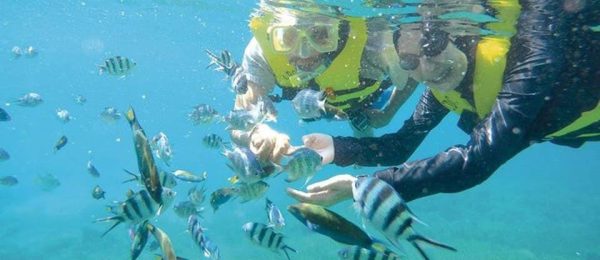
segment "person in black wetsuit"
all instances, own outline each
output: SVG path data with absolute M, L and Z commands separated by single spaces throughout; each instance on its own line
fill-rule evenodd
M 448 35 L 424 22 L 421 29 L 419 46 L 416 51 L 402 38 L 415 33 L 400 32 L 396 42 L 403 68 L 412 72 L 412 77 L 427 84 L 428 88 L 421 98 L 413 114 L 397 132 L 376 138 L 333 137 L 321 134 L 312 134 L 304 137 L 305 146 L 313 148 L 323 156 L 324 162 L 344 166 L 353 164 L 367 166 L 382 165 L 386 166 L 401 165 L 376 172 L 375 176 L 389 183 L 408 201 L 435 194 L 459 192 L 480 184 L 493 174 L 501 165 L 532 144 L 546 141 L 572 147 L 579 147 L 587 141 L 600 141 L 600 34 L 597 30 L 600 19 L 600 1 L 573 1 L 513 0 L 511 5 L 491 10 L 502 18 L 499 22 L 487 26 L 510 31 L 511 15 L 515 13 L 516 34 L 508 39 L 492 36 L 488 37 L 448 39 Z M 404 163 L 427 135 L 451 110 L 460 113 L 459 127 L 471 136 L 466 145 L 456 145 L 430 158 Z M 308 187 L 307 193 L 289 188 L 288 193 L 298 200 L 325 205 L 330 205 L 351 197 L 351 184 L 355 178 L 349 175 L 339 175 Z M 468 64 L 458 84 L 451 84 L 457 78 L 449 78 L 453 70 L 462 70 L 460 64 L 465 58 Z M 465 56 L 457 55 L 456 49 L 460 50 Z

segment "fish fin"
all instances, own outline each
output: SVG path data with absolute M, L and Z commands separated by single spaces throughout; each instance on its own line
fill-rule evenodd
M 458 250 L 457 249 L 451 246 L 431 239 L 423 236 L 419 234 L 414 234 L 410 236 L 406 239 L 409 241 L 418 249 L 418 244 L 415 243 L 421 242 L 437 247 L 456 252 Z
M 307 187 L 306 186 L 313 177 L 314 176 L 310 176 L 308 177 L 307 178 L 305 182 L 304 181 L 303 187 Z
M 429 258 L 425 251 L 421 247 L 416 241 L 412 241 L 411 244 L 416 248 L 419 253 L 423 258 L 423 259 L 428 260 L 429 260 Z
M 292 252 L 296 253 L 298 252 L 294 249 L 286 245 L 285 244 L 282 248 L 283 251 L 286 256 L 287 259 L 289 260 L 291 259 L 289 255 L 288 250 L 292 251 Z
M 100 236 L 103 237 L 109 232 L 124 221 L 123 217 L 121 216 L 110 216 L 112 217 L 100 218 L 102 219 L 97 219 L 94 221 L 95 223 L 100 222 L 117 221 L 116 223 L 115 223 L 107 230 Z
M 412 217 L 413 221 L 415 221 L 427 227 L 429 227 L 429 225 L 423 221 L 418 218 L 412 211 L 412 210 L 409 209 L 411 208 L 406 207 L 407 211 L 411 214 L 411 219 Z
M 316 231 L 319 227 L 319 225 L 315 224 L 308 220 L 306 221 L 306 225 L 311 231 L 315 231 L 316 233 Z
M 161 204 L 160 205 L 157 211 L 156 216 L 159 216 L 161 214 L 164 207 L 163 206 L 165 205 Z

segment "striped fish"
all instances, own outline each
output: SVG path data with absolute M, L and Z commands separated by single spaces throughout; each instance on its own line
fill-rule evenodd
M 188 192 L 188 198 L 193 204 L 197 206 L 201 206 L 205 200 L 206 199 L 205 192 L 206 194 L 206 190 L 204 186 L 203 186 L 199 188 L 197 186 L 193 186 Z
M 283 235 L 275 232 L 272 228 L 260 223 L 248 222 L 242 226 L 242 229 L 250 239 L 254 243 L 258 245 L 269 249 L 275 252 L 280 253 L 282 250 L 286 256 L 288 260 L 290 259 L 288 251 L 297 252 L 296 250 L 286 245 L 283 241 Z
M 425 259 L 429 259 L 425 252 L 421 247 L 419 243 L 423 243 L 453 251 L 457 251 L 453 247 L 435 241 L 418 234 L 412 227 L 413 222 L 418 220 L 410 210 L 404 201 L 392 186 L 377 178 L 365 176 L 359 176 L 352 187 L 354 204 L 358 211 L 366 222 L 370 223 L 373 227 L 379 231 L 395 246 L 399 248 L 399 240 L 404 239 L 411 243 Z
M 401 260 L 400 256 L 388 250 L 381 252 L 375 250 L 363 248 L 358 246 L 354 246 L 342 249 L 338 253 L 339 259 L 346 260 Z
M 210 203 L 212 207 L 214 212 L 222 205 L 228 201 L 235 196 L 237 192 L 235 188 L 224 187 L 226 188 L 221 188 L 211 193 L 210 197 L 211 195 Z
M 175 260 L 179 259 L 176 255 L 169 237 L 164 231 L 157 227 L 149 223 L 145 223 L 147 228 L 154 237 L 159 243 L 162 252 L 165 259 L 170 260 Z
M 243 203 L 262 197 L 268 189 L 269 188 L 269 184 L 263 181 L 259 181 L 251 184 L 243 183 L 241 183 L 235 188 L 237 196 L 241 198 L 241 202 Z
M 219 135 L 212 133 L 214 134 L 209 134 L 203 137 L 203 142 L 204 146 L 210 149 L 218 149 L 223 148 L 227 146 L 229 146 L 229 142 L 225 142 Z
M 177 182 L 174 176 L 171 174 L 160 169 L 159 174 L 160 182 L 163 187 L 170 188 L 177 186 Z M 121 183 L 128 183 L 126 182 L 136 181 L 140 183 L 141 185 L 145 185 L 143 181 L 138 174 L 133 173 L 127 169 L 123 169 L 125 172 L 132 176 L 132 178 L 124 181 Z
M 290 155 L 287 163 L 284 168 L 288 173 L 288 178 L 284 181 L 292 182 L 300 178 L 307 177 L 305 184 L 309 182 L 310 180 L 315 174 L 321 168 L 322 158 L 318 153 L 311 149 L 303 147 L 296 150 Z
M 298 115 L 302 119 L 313 119 L 322 117 L 322 112 L 325 112 L 325 100 L 323 93 L 315 90 L 309 89 L 300 90 L 292 100 L 292 104 L 294 109 Z
M 136 63 L 128 58 L 119 56 L 117 56 L 106 59 L 103 64 L 99 66 L 99 74 L 102 75 L 105 73 L 116 76 L 124 77 L 130 73 L 132 69 L 136 66 Z
M 137 224 L 149 219 L 159 214 L 159 208 L 161 205 L 151 199 L 147 191 L 143 190 L 142 191 L 129 195 L 127 199 L 116 206 L 109 206 L 109 210 L 115 214 L 114 216 L 98 219 L 94 222 L 100 222 L 117 221 L 109 229 L 102 234 L 102 237 L 118 225 L 125 222 L 133 224 Z M 176 192 L 164 187 L 161 197 L 163 201 L 162 207 L 165 208 L 169 206 L 174 199 Z
M 226 150 L 222 153 L 229 159 L 229 163 L 227 165 L 236 175 L 240 181 L 247 183 L 254 183 L 259 181 L 266 177 L 270 176 L 271 172 L 263 167 L 258 160 L 255 154 L 247 148 L 243 147 L 236 147 L 232 150 Z
M 143 250 L 148 240 L 148 235 L 149 231 L 146 225 L 148 221 L 147 220 L 142 223 L 143 224 L 138 225 L 138 226 L 135 232 L 130 251 L 131 251 L 131 259 L 133 260 L 137 259 Z
M 204 233 L 206 229 L 201 226 L 199 222 L 198 216 L 194 214 L 188 218 L 188 230 L 191 234 L 194 241 L 200 248 L 203 252 L 204 256 L 210 259 L 220 259 L 220 255 L 218 247 L 212 243 Z
M 146 189 L 154 201 L 160 204 L 163 204 L 161 200 L 162 188 L 160 180 L 159 172 L 156 166 L 151 147 L 148 141 L 147 136 L 138 121 L 133 108 L 131 106 L 127 112 L 126 117 L 131 127 L 133 133 L 134 143 L 134 148 L 136 152 L 138 168 L 141 174 L 141 179 L 143 182 Z
M 219 113 L 211 106 L 207 104 L 199 104 L 195 106 L 194 106 L 192 111 L 188 115 L 189 119 L 193 122 L 194 125 L 211 123 L 214 119 L 219 119 Z

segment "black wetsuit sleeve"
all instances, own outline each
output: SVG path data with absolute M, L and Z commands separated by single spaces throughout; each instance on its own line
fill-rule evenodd
M 364 166 L 376 166 L 380 165 L 387 166 L 397 165 L 405 162 L 421 143 L 426 136 L 445 116 L 450 111 L 440 104 L 429 90 L 422 95 L 416 108 L 410 119 L 406 120 L 401 129 L 394 133 L 384 135 L 380 137 L 357 138 L 353 137 L 334 137 L 334 144 L 335 154 L 333 162 L 337 165 L 342 166 L 346 166 L 354 164 Z
M 433 194 L 459 192 L 470 188 L 484 181 L 505 162 L 530 145 L 532 133 L 528 131 L 546 100 L 550 99 L 551 89 L 564 65 L 564 60 L 561 52 L 565 50 L 559 35 L 565 27 L 557 24 L 560 4 L 556 2 L 539 0 L 539 4 L 524 5 L 518 24 L 519 31 L 512 42 L 502 89 L 490 115 L 478 124 L 470 135 L 470 141 L 465 145 L 456 145 L 430 158 L 411 162 L 375 173 L 375 175 L 389 183 L 408 201 Z

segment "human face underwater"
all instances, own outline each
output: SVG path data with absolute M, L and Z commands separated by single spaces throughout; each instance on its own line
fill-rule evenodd
M 429 87 L 443 91 L 447 91 L 452 90 L 460 84 L 466 74 L 468 62 L 465 54 L 460 50 L 450 41 L 448 43 L 445 48 L 438 53 L 432 56 L 424 55 L 422 49 L 423 49 L 422 34 L 420 31 L 411 31 L 409 32 L 403 32 L 398 40 L 396 47 L 401 63 L 401 67 L 409 72 L 409 76 L 418 81 L 425 84 Z

